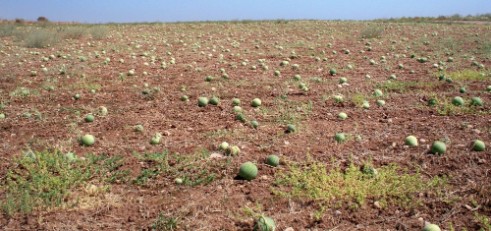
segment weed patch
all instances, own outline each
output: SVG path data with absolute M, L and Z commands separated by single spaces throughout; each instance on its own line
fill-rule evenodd
M 24 42 L 26 47 L 31 48 L 44 48 L 53 45 L 57 43 L 59 39 L 56 33 L 55 32 L 44 29 L 37 29 L 39 30 L 34 30 L 29 32 L 25 35 L 24 36 Z
M 450 76 L 452 80 L 457 81 L 484 81 L 488 79 L 488 78 L 486 75 L 479 71 L 471 69 L 466 69 L 462 70 L 453 72 L 446 73 L 446 75 Z
M 384 28 L 381 26 L 375 25 L 371 25 L 362 30 L 361 34 L 361 38 L 368 39 L 377 38 L 381 38 L 384 31 Z
M 51 151 L 35 152 L 29 151 L 22 157 L 15 159 L 11 169 L 8 171 L 4 181 L 2 184 L 5 189 L 4 196 L 2 199 L 2 209 L 8 216 L 18 212 L 27 213 L 32 211 L 36 208 L 49 208 L 61 206 L 66 200 L 71 191 L 90 179 L 91 175 L 84 162 L 73 160 L 68 157 L 59 151 Z
M 76 190 L 81 189 L 88 181 L 97 180 L 113 183 L 122 181 L 128 175 L 127 171 L 119 170 L 123 163 L 122 157 L 110 157 L 106 155 L 88 155 L 85 159 L 79 158 L 73 153 L 63 153 L 58 150 L 47 150 L 40 152 L 28 151 L 21 157 L 15 158 L 4 179 L 1 183 L 3 190 L 2 197 L 0 197 L 0 202 L 3 212 L 9 216 L 19 212 L 24 213 L 30 213 L 36 209 L 53 208 L 63 206 L 75 206 L 78 202 L 73 198 L 69 196 Z
M 135 153 L 135 157 L 144 163 L 144 167 L 133 181 L 134 184 L 141 185 L 146 185 L 150 180 L 158 177 L 162 177 L 168 180 L 172 181 L 177 178 L 181 178 L 183 185 L 191 186 L 206 185 L 223 176 L 221 172 L 225 169 L 228 162 L 225 162 L 208 159 L 209 153 L 207 152 L 195 153 L 190 155 L 170 154 L 167 150 L 159 153 L 149 153 L 141 154 Z
M 166 231 L 170 231 L 177 230 L 178 220 L 177 218 L 173 217 L 166 216 L 162 213 L 159 213 L 159 214 L 152 224 L 151 226 L 151 230 Z
M 416 204 L 415 195 L 420 192 L 434 189 L 445 184 L 440 178 L 435 178 L 428 180 L 423 179 L 419 173 L 412 173 L 393 164 L 375 169 L 369 165 L 359 166 L 352 164 L 344 170 L 337 168 L 328 171 L 324 163 L 316 162 L 312 162 L 305 165 L 295 163 L 290 165 L 288 169 L 279 173 L 275 183 L 277 187 L 272 190 L 278 195 L 287 197 L 311 199 L 323 203 L 331 203 L 337 206 L 348 205 L 356 207 L 362 206 L 366 204 L 368 200 L 374 200 L 379 201 L 382 206 L 391 204 L 402 206 L 408 206 Z

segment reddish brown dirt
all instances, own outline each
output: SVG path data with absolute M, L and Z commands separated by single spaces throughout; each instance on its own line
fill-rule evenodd
M 41 150 L 54 147 L 83 156 L 88 153 L 125 156 L 124 169 L 131 170 L 131 177 L 137 176 L 144 165 L 133 153 L 150 153 L 164 150 L 181 155 L 190 155 L 205 149 L 213 152 L 221 141 L 240 146 L 241 154 L 228 160 L 230 164 L 219 173 L 219 178 L 209 184 L 192 187 L 175 185 L 172 177 L 163 175 L 151 180 L 145 187 L 129 183 L 110 184 L 110 194 L 97 196 L 103 203 L 86 208 L 53 209 L 0 217 L 0 226 L 7 230 L 149 230 L 159 213 L 178 218 L 178 230 L 252 230 L 254 220 L 243 211 L 248 206 L 274 218 L 280 231 L 292 226 L 296 230 L 420 230 L 425 220 L 446 228 L 477 230 L 480 224 L 475 218 L 475 211 L 489 217 L 491 213 L 491 154 L 489 147 L 483 152 L 472 152 L 469 147 L 470 141 L 479 138 L 491 147 L 491 94 L 484 90 L 491 82 L 489 69 L 479 69 L 471 64 L 470 56 L 486 67 L 491 66 L 489 50 L 482 50 L 491 34 L 487 25 L 389 24 L 308 21 L 283 23 L 274 22 L 113 25 L 107 27 L 110 36 L 102 40 L 92 40 L 89 36 L 73 40 L 63 40 L 47 49 L 25 48 L 22 43 L 11 37 L 0 38 L 0 98 L 6 106 L 2 111 L 7 117 L 0 121 L 1 161 L 0 175 L 4 176 L 12 164 L 12 158 L 21 155 L 26 149 Z M 360 209 L 328 208 L 320 220 L 314 220 L 313 213 L 320 208 L 314 201 L 282 198 L 271 193 L 276 173 L 286 166 L 274 169 L 262 163 L 266 156 L 274 153 L 285 160 L 303 162 L 310 156 L 327 164 L 333 160 L 345 167 L 350 161 L 359 164 L 371 160 L 377 168 L 394 162 L 413 171 L 420 169 L 424 177 L 449 176 L 447 194 L 459 198 L 453 202 L 444 202 L 431 195 L 419 195 L 423 205 L 411 210 L 394 206 L 379 210 L 372 202 Z M 475 95 L 481 97 L 485 105 L 470 112 L 460 111 L 450 115 L 441 115 L 436 108 L 426 106 L 426 100 L 433 94 L 450 101 L 453 96 L 460 95 L 468 100 Z M 447 60 L 449 55 L 456 61 L 446 63 L 447 72 L 470 69 L 486 73 L 485 81 L 456 81 L 449 83 L 438 81 L 432 64 Z M 397 75 L 397 81 L 427 82 L 400 92 L 386 92 L 384 107 L 377 107 L 371 93 L 392 74 Z M 297 103 L 290 115 L 297 116 L 295 121 L 299 131 L 292 134 L 284 134 L 286 122 L 278 121 L 286 110 L 277 110 L 282 95 Z M 246 160 L 258 163 L 260 176 L 252 182 L 235 179 L 238 166 Z M 239 97 L 246 115 L 259 121 L 260 126 L 257 130 L 235 120 L 230 100 Z M 429 146 L 435 140 L 448 140 L 448 152 L 442 156 L 428 155 Z M 221 98 L 220 106 L 197 107 L 197 97 L 217 95 Z M 368 27 L 385 27 L 381 38 L 361 40 L 361 33 Z M 361 141 L 351 139 L 343 144 L 337 144 L 332 137 L 337 132 L 361 135 Z M 96 112 L 100 105 L 110 110 L 107 116 L 97 116 L 93 124 L 82 121 L 87 113 Z M 86 133 L 93 134 L 97 140 L 93 147 L 85 147 L 78 145 L 77 137 Z M 363 94 L 372 107 L 366 111 L 349 100 L 356 94 Z M 417 148 L 403 147 L 404 137 L 412 133 L 422 140 Z M 309 92 L 302 92 L 291 78 L 298 73 L 309 86 Z M 165 134 L 160 145 L 149 145 L 149 139 L 157 132 Z M 143 96 L 144 84 L 161 89 L 151 95 Z M 20 87 L 31 89 L 31 95 L 23 97 L 13 93 Z M 299 57 L 290 60 L 290 66 L 280 67 L 280 62 L 290 57 L 293 49 Z M 409 57 L 411 53 L 421 57 L 430 56 L 429 63 L 420 63 Z M 334 94 L 342 94 L 348 101 L 337 105 L 331 98 Z M 257 97 L 263 101 L 260 109 L 251 108 L 248 102 Z M 66 59 L 58 57 L 46 62 L 40 58 L 58 54 L 71 56 Z M 270 70 L 262 71 L 257 59 L 265 59 Z M 346 121 L 339 121 L 336 116 L 342 110 L 350 116 Z M 135 124 L 141 124 L 146 128 L 142 134 L 132 131 Z M 25 112 L 42 114 L 40 119 L 24 117 Z M 338 78 L 348 77 L 349 85 L 338 86 Z M 119 73 L 126 73 L 135 68 L 136 75 L 119 78 Z M 220 78 L 220 68 L 224 68 L 229 76 L 228 80 Z M 313 103 L 311 110 L 296 108 L 309 102 Z M 338 76 L 329 76 L 329 67 L 338 69 Z M 91 93 L 88 84 L 101 86 L 95 93 Z M 209 74 L 217 77 L 211 83 L 203 80 Z M 467 86 L 468 93 L 458 93 L 460 85 Z M 190 102 L 179 101 L 182 94 L 189 95 Z M 67 75 L 58 74 L 62 65 L 67 67 Z M 369 41 L 373 51 L 365 51 L 365 43 Z M 44 90 L 45 85 L 54 85 L 55 91 Z M 112 60 L 108 65 L 101 64 L 107 56 Z M 49 68 L 47 73 L 41 72 L 41 64 Z M 167 70 L 160 67 L 161 61 L 167 62 Z M 71 98 L 76 93 L 82 94 L 80 100 Z M 386 56 L 387 63 L 380 63 L 380 56 Z M 274 70 L 281 70 L 281 77 L 274 76 Z M 299 64 L 299 70 L 291 69 L 291 64 Z M 30 70 L 37 70 L 37 76 L 30 76 Z M 78 56 L 85 56 L 89 60 L 81 62 Z M 373 59 L 378 63 L 371 66 L 368 59 Z M 474 212 L 471 200 L 479 206 Z M 151 63 L 151 55 L 160 61 Z M 349 64 L 354 65 L 353 71 L 345 67 Z M 351 54 L 344 54 L 342 49 L 349 49 Z M 219 61 L 220 53 L 227 63 Z M 175 64 L 170 64 L 171 57 L 175 58 Z M 405 69 L 396 68 L 400 62 Z M 318 84 L 312 77 L 320 77 Z M 248 59 L 246 67 L 240 64 Z

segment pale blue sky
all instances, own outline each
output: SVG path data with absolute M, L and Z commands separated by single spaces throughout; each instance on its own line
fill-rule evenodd
M 36 20 L 38 16 L 44 16 L 53 21 L 72 21 L 94 23 L 117 22 L 152 22 L 159 21 L 163 22 L 184 21 L 260 19 L 349 19 L 358 20 L 410 16 L 434 16 L 458 14 L 462 15 L 487 13 L 491 13 L 491 0 L 337 0 L 204 0 L 176 0 L 172 1 L 158 0 L 27 0 L 0 0 L 0 19 L 9 19 L 22 18 L 30 20 Z

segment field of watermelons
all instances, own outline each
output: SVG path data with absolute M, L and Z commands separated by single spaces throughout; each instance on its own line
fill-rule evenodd
M 4 230 L 374 230 L 491 230 L 491 25 L 483 23 L 426 23 L 314 21 L 287 21 L 280 20 L 188 23 L 111 24 L 101 25 L 4 22 L 0 24 L 0 225 Z

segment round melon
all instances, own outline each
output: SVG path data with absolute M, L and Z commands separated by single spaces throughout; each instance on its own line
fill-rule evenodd
M 219 104 L 220 101 L 218 97 L 214 96 L 209 100 L 209 102 L 211 105 L 215 105 L 215 106 Z
M 473 106 L 483 106 L 483 103 L 481 98 L 479 97 L 472 97 L 471 99 L 471 103 L 469 103 Z
M 348 82 L 347 78 L 345 77 L 341 77 L 339 80 L 339 84 L 343 84 Z
M 383 92 L 379 89 L 375 89 L 374 92 L 374 96 L 379 97 L 383 96 Z
M 472 150 L 475 151 L 484 151 L 485 149 L 485 145 L 483 141 L 479 140 L 474 140 L 473 144 L 472 145 Z
M 431 153 L 441 155 L 445 153 L 446 151 L 446 144 L 443 142 L 439 141 L 435 141 L 432 145 L 430 151 Z
M 337 73 L 336 69 L 332 68 L 329 70 L 329 74 L 332 76 L 336 75 Z
M 253 230 L 256 231 L 275 231 L 276 228 L 274 220 L 272 218 L 262 215 L 256 222 Z
M 405 140 L 405 144 L 411 147 L 418 146 L 418 141 L 416 137 L 412 135 L 410 135 L 406 137 Z
M 234 106 L 233 109 L 234 113 L 238 113 L 242 112 L 242 108 L 239 106 Z
M 251 105 L 253 107 L 257 107 L 261 106 L 262 103 L 260 99 L 258 98 L 256 98 L 252 100 Z
M 229 147 L 229 143 L 224 141 L 225 142 L 223 142 L 217 147 L 221 150 L 225 150 L 224 151 L 228 149 Z
M 80 141 L 82 145 L 87 146 L 92 146 L 95 142 L 95 137 L 93 135 L 87 134 L 83 136 L 82 136 Z
M 144 129 L 143 125 L 139 124 L 138 124 L 134 126 L 134 131 L 139 132 L 143 132 L 144 130 Z
M 240 148 L 239 147 L 234 145 L 235 146 L 228 146 L 230 147 L 226 150 L 226 154 L 233 156 L 237 156 L 240 152 Z
M 189 101 L 189 97 L 186 95 L 182 95 L 180 99 L 182 99 L 180 100 L 185 102 Z
M 452 104 L 456 106 L 460 106 L 464 105 L 464 99 L 462 97 L 458 96 L 454 97 L 452 100 Z
M 432 98 L 428 100 L 428 106 L 434 106 L 438 103 L 437 100 L 438 99 Z
M 423 231 L 441 231 L 440 227 L 439 226 L 435 224 L 428 223 L 424 226 Z
M 252 121 L 250 122 L 252 123 L 250 123 L 253 128 L 257 128 L 259 125 L 258 121 L 254 120 Z
M 209 102 L 208 98 L 206 97 L 199 97 L 198 100 L 198 106 L 201 107 L 205 107 Z
M 295 125 L 291 124 L 288 124 L 286 129 L 286 133 L 292 133 L 296 132 L 296 128 Z
M 341 111 L 338 115 L 338 117 L 340 120 L 344 120 L 348 118 L 348 115 L 346 113 L 342 112 Z
M 345 141 L 346 139 L 346 135 L 343 133 L 336 133 L 334 137 L 336 141 L 340 143 Z
M 244 114 L 240 113 L 236 114 L 236 120 L 238 120 L 245 123 L 247 120 Z
M 245 162 L 240 166 L 239 173 L 238 175 L 244 179 L 249 181 L 254 179 L 257 177 L 258 171 L 257 167 L 254 163 L 250 162 Z
M 157 133 L 151 138 L 150 143 L 150 144 L 155 145 L 159 144 L 161 142 L 162 134 L 158 133 Z
M 275 167 L 279 165 L 279 157 L 276 155 L 269 155 L 266 159 L 266 164 L 270 165 L 271 166 Z
M 93 122 L 94 120 L 94 116 L 92 114 L 88 114 L 87 116 L 86 114 L 85 121 L 88 122 Z
M 461 87 L 459 90 L 459 92 L 463 94 L 467 92 L 466 88 L 465 87 Z
M 183 184 L 183 179 L 181 178 L 175 178 L 175 180 L 174 180 L 176 184 L 180 184 L 178 185 Z
M 232 105 L 235 106 L 239 106 L 240 104 L 240 99 L 236 98 L 233 98 L 232 101 Z

